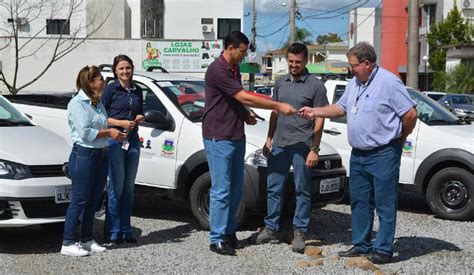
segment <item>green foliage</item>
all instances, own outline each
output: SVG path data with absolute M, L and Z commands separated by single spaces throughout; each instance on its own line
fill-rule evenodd
M 295 27 L 295 42 L 300 42 L 306 45 L 308 45 L 312 44 L 311 39 L 312 35 L 311 34 L 307 29 L 303 28 Z M 290 37 L 288 37 L 288 39 L 284 44 L 282 47 L 283 48 L 288 48 L 290 44 Z
M 456 5 L 448 14 L 446 19 L 436 24 L 431 25 L 430 33 L 427 36 L 429 47 L 429 65 L 432 70 L 435 71 L 434 77 L 433 88 L 441 90 L 446 90 L 445 86 L 447 78 L 445 73 L 446 53 L 442 46 L 461 44 L 471 42 L 474 30 L 470 26 L 466 20 L 462 18 L 461 14 Z
M 455 67 L 446 74 L 446 78 L 447 90 L 448 92 L 459 93 L 469 93 L 474 94 L 474 61 L 467 62 L 461 63 Z
M 326 35 L 318 35 L 316 39 L 317 44 L 321 45 L 329 43 L 342 42 L 342 40 L 338 35 L 337 33 L 332 33 L 330 32 Z

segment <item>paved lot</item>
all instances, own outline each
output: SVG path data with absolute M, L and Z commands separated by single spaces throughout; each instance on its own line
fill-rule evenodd
M 66 257 L 59 254 L 61 236 L 53 232 L 49 232 L 38 226 L 18 229 L 0 229 L 0 265 L 4 273 L 60 273 L 64 272 L 81 273 L 153 273 L 157 272 L 212 273 L 301 273 L 305 272 L 320 273 L 359 273 L 364 271 L 346 266 L 345 260 L 334 257 L 338 250 L 350 248 L 350 208 L 347 204 L 330 205 L 313 212 L 310 233 L 308 237 L 309 243 L 323 250 L 323 265 L 303 268 L 297 266 L 300 262 L 310 260 L 307 256 L 292 253 L 288 244 L 249 246 L 239 251 L 237 258 L 222 256 L 209 252 L 207 238 L 208 232 L 199 230 L 191 215 L 186 204 L 160 199 L 139 192 L 136 201 L 136 205 L 132 222 L 140 243 L 134 246 L 126 245 L 110 249 L 104 253 L 94 255 L 84 258 L 76 258 Z M 399 221 L 393 263 L 379 266 L 381 271 L 388 274 L 399 273 L 472 273 L 474 258 L 474 223 L 439 220 L 432 216 L 422 198 L 418 196 L 403 194 L 400 199 Z M 262 217 L 251 217 L 238 234 L 239 238 L 249 238 L 262 224 Z M 98 240 L 102 242 L 103 217 L 97 221 L 96 234 Z M 368 275 L 374 272 L 365 271 Z

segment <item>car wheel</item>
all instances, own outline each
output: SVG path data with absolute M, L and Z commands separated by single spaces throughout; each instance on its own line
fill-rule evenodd
M 211 178 L 209 172 L 206 172 L 196 179 L 190 190 L 190 200 L 191 210 L 195 218 L 201 227 L 206 230 L 210 229 L 209 221 L 210 205 L 209 207 L 210 199 Z M 236 213 L 238 226 L 240 226 L 245 220 L 246 218 L 245 203 L 243 198 Z
M 440 218 L 456 220 L 467 220 L 474 217 L 474 175 L 464 169 L 460 168 L 451 167 L 440 170 L 432 177 L 429 183 L 426 194 L 428 203 L 432 211 Z

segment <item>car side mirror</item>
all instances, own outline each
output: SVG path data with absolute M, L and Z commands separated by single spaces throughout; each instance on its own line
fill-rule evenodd
M 449 102 L 448 101 L 444 101 L 444 105 L 445 103 L 448 107 L 449 106 Z
M 145 119 L 143 125 L 167 131 L 173 131 L 174 129 L 174 121 L 171 119 L 166 117 L 163 113 L 159 111 L 154 111 L 153 110 L 145 112 Z

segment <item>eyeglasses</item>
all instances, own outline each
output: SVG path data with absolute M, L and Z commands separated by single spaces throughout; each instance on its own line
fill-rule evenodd
M 349 68 L 352 70 L 354 70 L 358 68 L 359 66 L 360 65 L 366 62 L 365 61 L 365 60 L 361 62 L 356 64 L 350 64 L 349 62 Z

